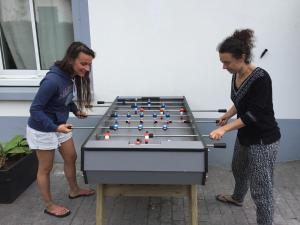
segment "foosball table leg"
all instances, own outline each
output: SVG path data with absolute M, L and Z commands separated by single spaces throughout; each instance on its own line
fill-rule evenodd
M 98 184 L 96 190 L 96 225 L 104 225 L 104 185 L 102 184 Z
M 190 185 L 190 202 L 191 218 L 191 224 L 194 225 L 198 225 L 198 214 L 197 197 L 197 185 Z

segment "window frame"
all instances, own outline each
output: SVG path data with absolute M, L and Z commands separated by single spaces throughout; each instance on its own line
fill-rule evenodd
M 32 26 L 37 68 L 36 70 L 3 70 L 3 63 L 2 54 L 0 54 L 0 100 L 31 100 L 33 99 L 38 88 L 41 80 L 49 70 L 42 70 L 40 65 L 39 50 L 38 46 L 37 33 L 35 21 L 34 8 L 33 0 L 28 0 L 29 2 L 30 11 Z M 71 5 L 73 24 L 74 40 L 83 42 L 89 46 L 91 45 L 89 23 L 89 19 L 88 0 L 71 0 Z M 90 73 L 91 79 L 91 87 L 92 85 L 92 73 Z
M 34 8 L 33 1 L 35 0 L 27 0 L 29 5 L 30 15 L 31 24 L 31 28 L 33 36 L 33 41 L 35 57 L 36 65 L 37 70 L 29 70 L 7 69 L 7 70 L 3 68 L 3 61 L 2 54 L 0 54 L 0 76 L 1 86 L 38 86 L 38 84 L 41 79 L 47 72 L 47 70 L 41 70 L 39 52 L 37 36 L 37 32 L 36 28 Z

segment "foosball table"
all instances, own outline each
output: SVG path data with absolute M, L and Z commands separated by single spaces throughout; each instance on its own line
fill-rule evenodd
M 96 192 L 97 196 L 96 207 L 96 225 L 102 225 L 104 214 L 104 196 L 188 196 L 190 200 L 192 225 L 198 224 L 197 213 L 197 184 L 205 185 L 208 169 L 208 151 L 209 147 L 218 148 L 226 148 L 225 143 L 205 144 L 208 135 L 200 135 L 196 121 L 190 108 L 184 95 L 177 97 L 117 97 L 110 105 L 95 127 L 85 127 L 93 130 L 83 144 L 81 150 L 81 168 L 83 172 L 85 183 L 97 184 Z M 215 110 L 221 112 L 226 112 L 226 110 Z

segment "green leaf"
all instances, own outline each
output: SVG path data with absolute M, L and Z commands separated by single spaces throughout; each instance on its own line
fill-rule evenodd
M 5 153 L 6 154 L 21 154 L 29 154 L 31 151 L 28 146 L 28 144 L 26 140 L 27 139 L 20 135 L 17 135 L 14 137 L 8 142 L 4 145 L 3 150 Z
M 23 147 L 16 147 L 12 149 L 7 153 L 10 154 L 22 154 L 27 153 L 27 149 Z
M 14 137 L 8 142 L 4 145 L 4 151 L 8 152 L 12 149 L 18 146 L 21 141 L 22 141 L 23 137 L 21 135 L 17 135 Z
M 27 142 L 26 138 L 24 138 L 19 142 L 19 146 L 28 146 L 28 142 Z

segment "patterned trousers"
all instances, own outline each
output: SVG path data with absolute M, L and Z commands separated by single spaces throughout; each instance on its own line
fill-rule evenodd
M 258 225 L 272 225 L 274 211 L 273 202 L 273 169 L 279 147 L 279 140 L 271 144 L 259 144 L 248 146 L 244 146 L 240 144 L 237 137 L 235 144 L 232 162 L 232 169 L 235 182 L 235 186 L 232 198 L 238 201 L 242 202 L 250 186 L 251 196 L 255 204 L 257 209 L 256 213 Z

